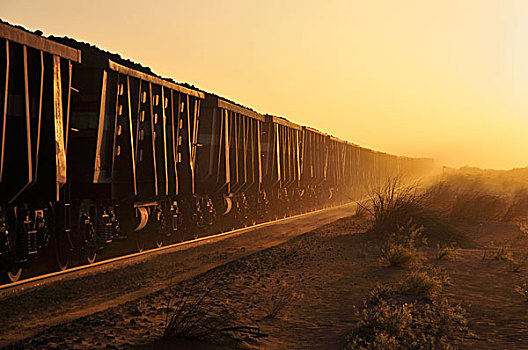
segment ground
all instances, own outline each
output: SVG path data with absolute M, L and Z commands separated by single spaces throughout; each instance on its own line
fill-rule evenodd
M 354 327 L 358 319 L 355 310 L 376 284 L 395 283 L 407 273 L 407 269 L 386 267 L 379 263 L 380 241 L 366 232 L 367 226 L 364 218 L 348 217 L 328 224 L 278 245 L 231 261 L 186 280 L 172 281 L 169 285 L 135 299 L 99 312 L 50 327 L 11 346 L 15 348 L 36 348 L 49 347 L 82 349 L 99 348 L 175 348 L 220 348 L 215 346 L 193 341 L 158 341 L 163 332 L 167 316 L 167 301 L 181 297 L 184 290 L 199 295 L 205 290 L 211 290 L 208 294 L 238 312 L 238 322 L 244 325 L 257 327 L 267 336 L 249 341 L 250 345 L 264 349 L 342 349 L 347 335 Z M 528 304 L 523 297 L 515 292 L 515 286 L 528 276 L 526 266 L 513 273 L 507 261 L 494 259 L 499 247 L 512 246 L 509 250 L 520 262 L 528 253 L 528 235 L 512 224 L 484 223 L 484 225 L 463 227 L 472 244 L 456 250 L 456 259 L 437 260 L 438 251 L 436 247 L 425 248 L 426 264 L 443 267 L 452 279 L 444 292 L 453 302 L 461 303 L 467 310 L 471 328 L 475 335 L 460 336 L 452 341 L 460 349 L 471 348 L 528 348 Z M 275 317 L 268 317 L 277 301 L 285 301 Z M 229 254 L 228 250 L 216 254 Z M 116 280 L 114 284 L 126 283 Z

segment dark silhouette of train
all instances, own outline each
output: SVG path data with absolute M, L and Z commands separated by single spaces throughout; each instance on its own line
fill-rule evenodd
M 45 255 L 61 269 L 66 269 L 75 254 L 91 264 L 104 246 L 120 237 L 136 241 L 139 249 L 143 247 L 145 237 L 151 237 L 159 246 L 162 242 L 187 240 L 203 235 L 287 216 L 349 201 L 357 197 L 367 184 L 394 174 L 421 176 L 432 168 L 432 159 L 400 157 L 367 149 L 276 116 L 264 115 L 215 95 L 159 77 L 147 68 L 89 45 L 66 38 L 47 38 L 4 23 L 0 24 L 0 271 L 7 280 L 16 281 L 20 276 L 24 264 L 38 256 Z

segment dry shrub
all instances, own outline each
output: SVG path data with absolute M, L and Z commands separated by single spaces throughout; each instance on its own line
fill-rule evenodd
M 450 214 L 450 218 L 455 221 L 466 222 L 492 221 L 500 219 L 503 214 L 503 210 L 507 205 L 507 201 L 504 197 L 491 193 L 484 191 L 486 190 L 474 191 L 468 190 L 457 193 Z
M 167 318 L 163 335 L 164 339 L 192 339 L 236 349 L 247 349 L 252 348 L 245 340 L 249 337 L 257 337 L 262 336 L 259 329 L 255 327 L 248 327 L 241 323 L 241 317 L 234 308 L 230 306 L 227 300 L 218 300 L 212 297 L 207 289 L 200 292 L 193 290 L 183 292 L 175 298 L 176 302 L 172 305 L 167 302 L 167 311 L 172 311 L 172 314 L 167 313 Z
M 437 186 L 433 191 L 426 190 L 419 194 L 418 186 L 404 186 L 398 178 L 389 178 L 385 183 L 369 191 L 370 200 L 367 204 L 358 203 L 358 207 L 367 212 L 372 219 L 372 227 L 369 231 L 383 235 L 397 231 L 399 226 L 403 225 L 411 219 L 419 226 L 423 226 L 424 236 L 428 237 L 430 241 L 435 242 L 449 243 L 456 242 L 463 246 L 471 244 L 461 231 L 449 222 L 442 205 L 435 205 L 442 201 L 447 191 L 443 186 Z
M 373 187 L 368 190 L 369 199 L 368 203 L 357 203 L 360 210 L 367 212 L 374 221 L 373 230 L 378 231 L 392 232 L 397 229 L 397 225 L 400 225 L 408 221 L 417 211 L 421 211 L 418 202 L 418 197 L 414 193 L 415 187 L 403 185 L 399 177 L 388 178 L 384 183 L 380 183 L 377 187 Z
M 419 263 L 423 260 L 423 255 L 418 251 L 418 246 L 426 244 L 426 238 L 423 233 L 424 229 L 422 226 L 418 227 L 414 224 L 412 224 L 412 218 L 403 226 L 397 225 L 397 231 L 393 233 L 381 251 L 380 262 L 383 264 L 393 267 L 408 267 L 413 266 Z
M 440 181 L 429 187 L 421 197 L 421 204 L 432 210 L 443 214 L 451 220 L 457 222 L 475 223 L 482 221 L 498 221 L 509 222 L 528 217 L 528 189 L 512 183 L 504 183 L 500 186 L 480 176 L 467 175 L 453 175 L 445 177 Z
M 442 247 L 438 242 L 437 244 L 437 249 L 438 249 L 436 257 L 437 260 L 456 260 L 457 254 L 457 250 L 454 243 L 450 244 L 451 245 L 446 245 Z
M 411 249 L 400 244 L 395 244 L 387 247 L 382 250 L 381 261 L 382 264 L 385 264 L 391 267 L 410 267 L 417 264 L 421 261 L 421 255 L 415 249 Z
M 402 282 L 400 288 L 400 292 L 405 295 L 432 297 L 436 296 L 441 290 L 444 285 L 449 284 L 449 277 L 442 271 L 435 269 L 429 269 L 421 268 L 423 269 L 412 271 Z
M 483 184 L 480 180 L 457 176 L 452 176 L 429 187 L 426 192 L 422 197 L 423 204 L 431 209 L 443 214 L 451 220 L 461 222 L 477 222 L 483 220 L 495 220 L 499 218 L 503 215 L 503 209 L 507 202 L 505 197 L 493 192 Z
M 417 297 L 412 299 L 400 293 L 397 288 L 377 285 L 364 302 L 362 309 L 359 313 L 359 321 L 356 327 L 346 340 L 345 349 L 451 349 L 452 338 L 459 333 L 470 334 L 465 310 L 460 305 L 453 305 L 445 298 L 429 298 Z
M 421 197 L 421 204 L 426 207 L 436 212 L 440 213 L 444 215 L 448 215 L 451 211 L 453 199 L 456 191 L 452 184 L 445 181 L 440 181 L 428 187 Z

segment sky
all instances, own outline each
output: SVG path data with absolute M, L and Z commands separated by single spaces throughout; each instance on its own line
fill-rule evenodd
M 437 165 L 455 167 L 467 165 L 485 168 L 504 169 L 528 166 L 528 2 L 524 0 L 383 0 L 359 1 L 347 0 L 266 0 L 122 1 L 100 0 L 83 1 L 47 0 L 0 0 L 0 19 L 34 30 L 39 29 L 46 35 L 67 36 L 90 43 L 150 67 L 158 74 L 213 92 L 264 113 L 283 116 L 294 122 L 312 127 L 363 146 L 394 154 L 434 158 Z

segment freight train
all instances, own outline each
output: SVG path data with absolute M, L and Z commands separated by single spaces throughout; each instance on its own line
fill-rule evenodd
M 0 22 L 0 274 L 8 281 L 19 280 L 24 265 L 38 256 L 62 269 L 69 268 L 73 255 L 93 264 L 102 248 L 119 238 L 135 240 L 138 250 L 144 247 L 146 237 L 151 237 L 159 245 L 169 241 L 181 241 L 228 229 L 245 226 L 345 202 L 358 197 L 366 185 L 394 174 L 422 176 L 432 168 L 432 159 L 400 157 L 367 149 L 277 116 L 265 115 L 213 94 L 157 76 L 147 68 L 87 44 L 66 38 L 46 37 Z

